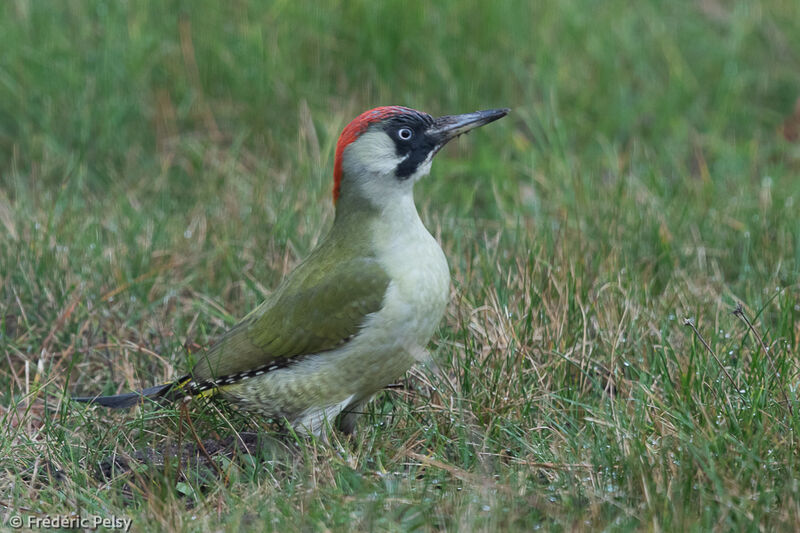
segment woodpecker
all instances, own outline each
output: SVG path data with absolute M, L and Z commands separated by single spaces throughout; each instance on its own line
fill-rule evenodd
M 175 398 L 218 395 L 250 411 L 290 423 L 297 432 L 321 435 L 328 421 L 346 433 L 354 433 L 357 414 L 373 395 L 401 376 L 427 353 L 425 349 L 444 313 L 449 296 L 450 274 L 444 252 L 420 220 L 413 198 L 413 185 L 429 173 L 433 158 L 444 145 L 457 136 L 506 116 L 508 109 L 494 109 L 435 118 L 426 113 L 400 106 L 385 106 L 366 111 L 349 123 L 339 137 L 335 152 L 333 198 L 336 213 L 331 229 L 315 250 L 284 279 L 269 297 L 202 353 L 189 374 L 173 382 L 114 396 L 74 397 L 75 401 L 93 403 L 112 408 L 130 407 L 148 398 Z

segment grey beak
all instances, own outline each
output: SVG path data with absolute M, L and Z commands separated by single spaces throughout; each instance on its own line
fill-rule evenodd
M 449 115 L 440 117 L 435 120 L 433 125 L 427 130 L 426 134 L 436 139 L 439 148 L 454 138 L 467 132 L 473 129 L 484 125 L 504 117 L 511 110 L 508 108 L 499 108 L 458 115 Z

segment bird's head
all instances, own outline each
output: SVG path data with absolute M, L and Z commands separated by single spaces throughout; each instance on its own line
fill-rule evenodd
M 333 197 L 335 202 L 341 198 L 348 198 L 367 202 L 374 207 L 379 208 L 403 195 L 410 195 L 414 183 L 429 173 L 433 157 L 450 140 L 470 130 L 499 119 L 508 113 L 509 109 L 495 109 L 435 118 L 424 112 L 398 106 L 385 106 L 364 112 L 347 125 L 338 140 L 335 159 Z

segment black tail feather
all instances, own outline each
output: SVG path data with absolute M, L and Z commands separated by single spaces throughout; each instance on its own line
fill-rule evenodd
M 71 398 L 73 401 L 87 403 L 91 403 L 110 408 L 124 408 L 131 407 L 142 402 L 146 399 L 156 399 L 165 396 L 173 387 L 177 382 L 163 384 L 132 392 L 112 396 L 76 397 Z

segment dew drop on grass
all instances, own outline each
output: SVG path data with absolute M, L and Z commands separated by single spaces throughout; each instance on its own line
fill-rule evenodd
M 491 509 L 492 508 L 488 505 L 483 505 L 482 508 L 483 511 L 486 512 L 490 511 Z

